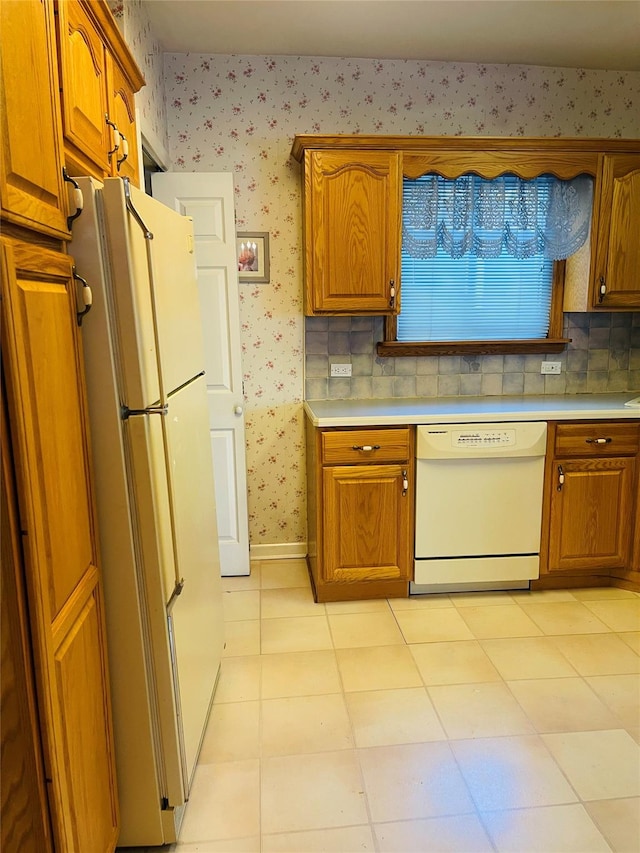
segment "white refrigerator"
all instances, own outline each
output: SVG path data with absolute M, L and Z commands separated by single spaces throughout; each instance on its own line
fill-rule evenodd
M 104 587 L 121 824 L 120 846 L 158 845 L 176 841 L 216 685 L 224 642 L 221 583 L 211 445 L 205 385 L 203 346 L 191 222 L 120 178 L 108 178 L 102 183 L 82 177 L 83 212 L 73 223 L 71 250 L 78 274 L 92 291 L 93 305 L 81 319 Z

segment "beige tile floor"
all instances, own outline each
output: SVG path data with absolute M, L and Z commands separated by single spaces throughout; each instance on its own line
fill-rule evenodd
M 254 562 L 249 578 L 226 579 L 224 596 L 227 644 L 219 683 L 178 845 L 166 849 L 181 853 L 328 853 L 438 851 L 538 851 L 542 853 L 640 852 L 640 595 L 614 589 L 441 595 L 399 600 L 314 604 L 303 560 Z

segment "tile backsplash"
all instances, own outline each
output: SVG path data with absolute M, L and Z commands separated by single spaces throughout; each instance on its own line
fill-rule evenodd
M 383 338 L 383 319 L 378 317 L 307 317 L 305 321 L 305 397 L 310 400 L 333 399 L 483 395 L 640 392 L 640 313 L 616 313 L 565 313 L 564 318 L 564 335 L 572 340 L 563 353 L 548 355 L 478 355 L 380 358 L 376 352 L 376 343 Z M 334 363 L 351 363 L 353 372 L 350 378 L 330 377 L 330 365 Z M 560 361 L 563 368 L 560 375 L 542 375 L 539 368 L 543 360 Z

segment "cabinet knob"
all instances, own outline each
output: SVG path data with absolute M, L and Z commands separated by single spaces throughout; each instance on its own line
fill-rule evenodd
M 243 411 L 243 407 L 239 405 L 236 405 L 234 408 L 234 413 L 239 416 L 240 415 L 242 415 Z

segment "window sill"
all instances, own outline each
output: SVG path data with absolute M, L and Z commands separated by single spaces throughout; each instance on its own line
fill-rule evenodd
M 414 342 L 382 341 L 377 343 L 377 355 L 381 357 L 404 357 L 454 355 L 514 354 L 541 353 L 558 353 L 563 351 L 572 340 L 568 338 L 547 338 L 539 340 L 462 341 Z

